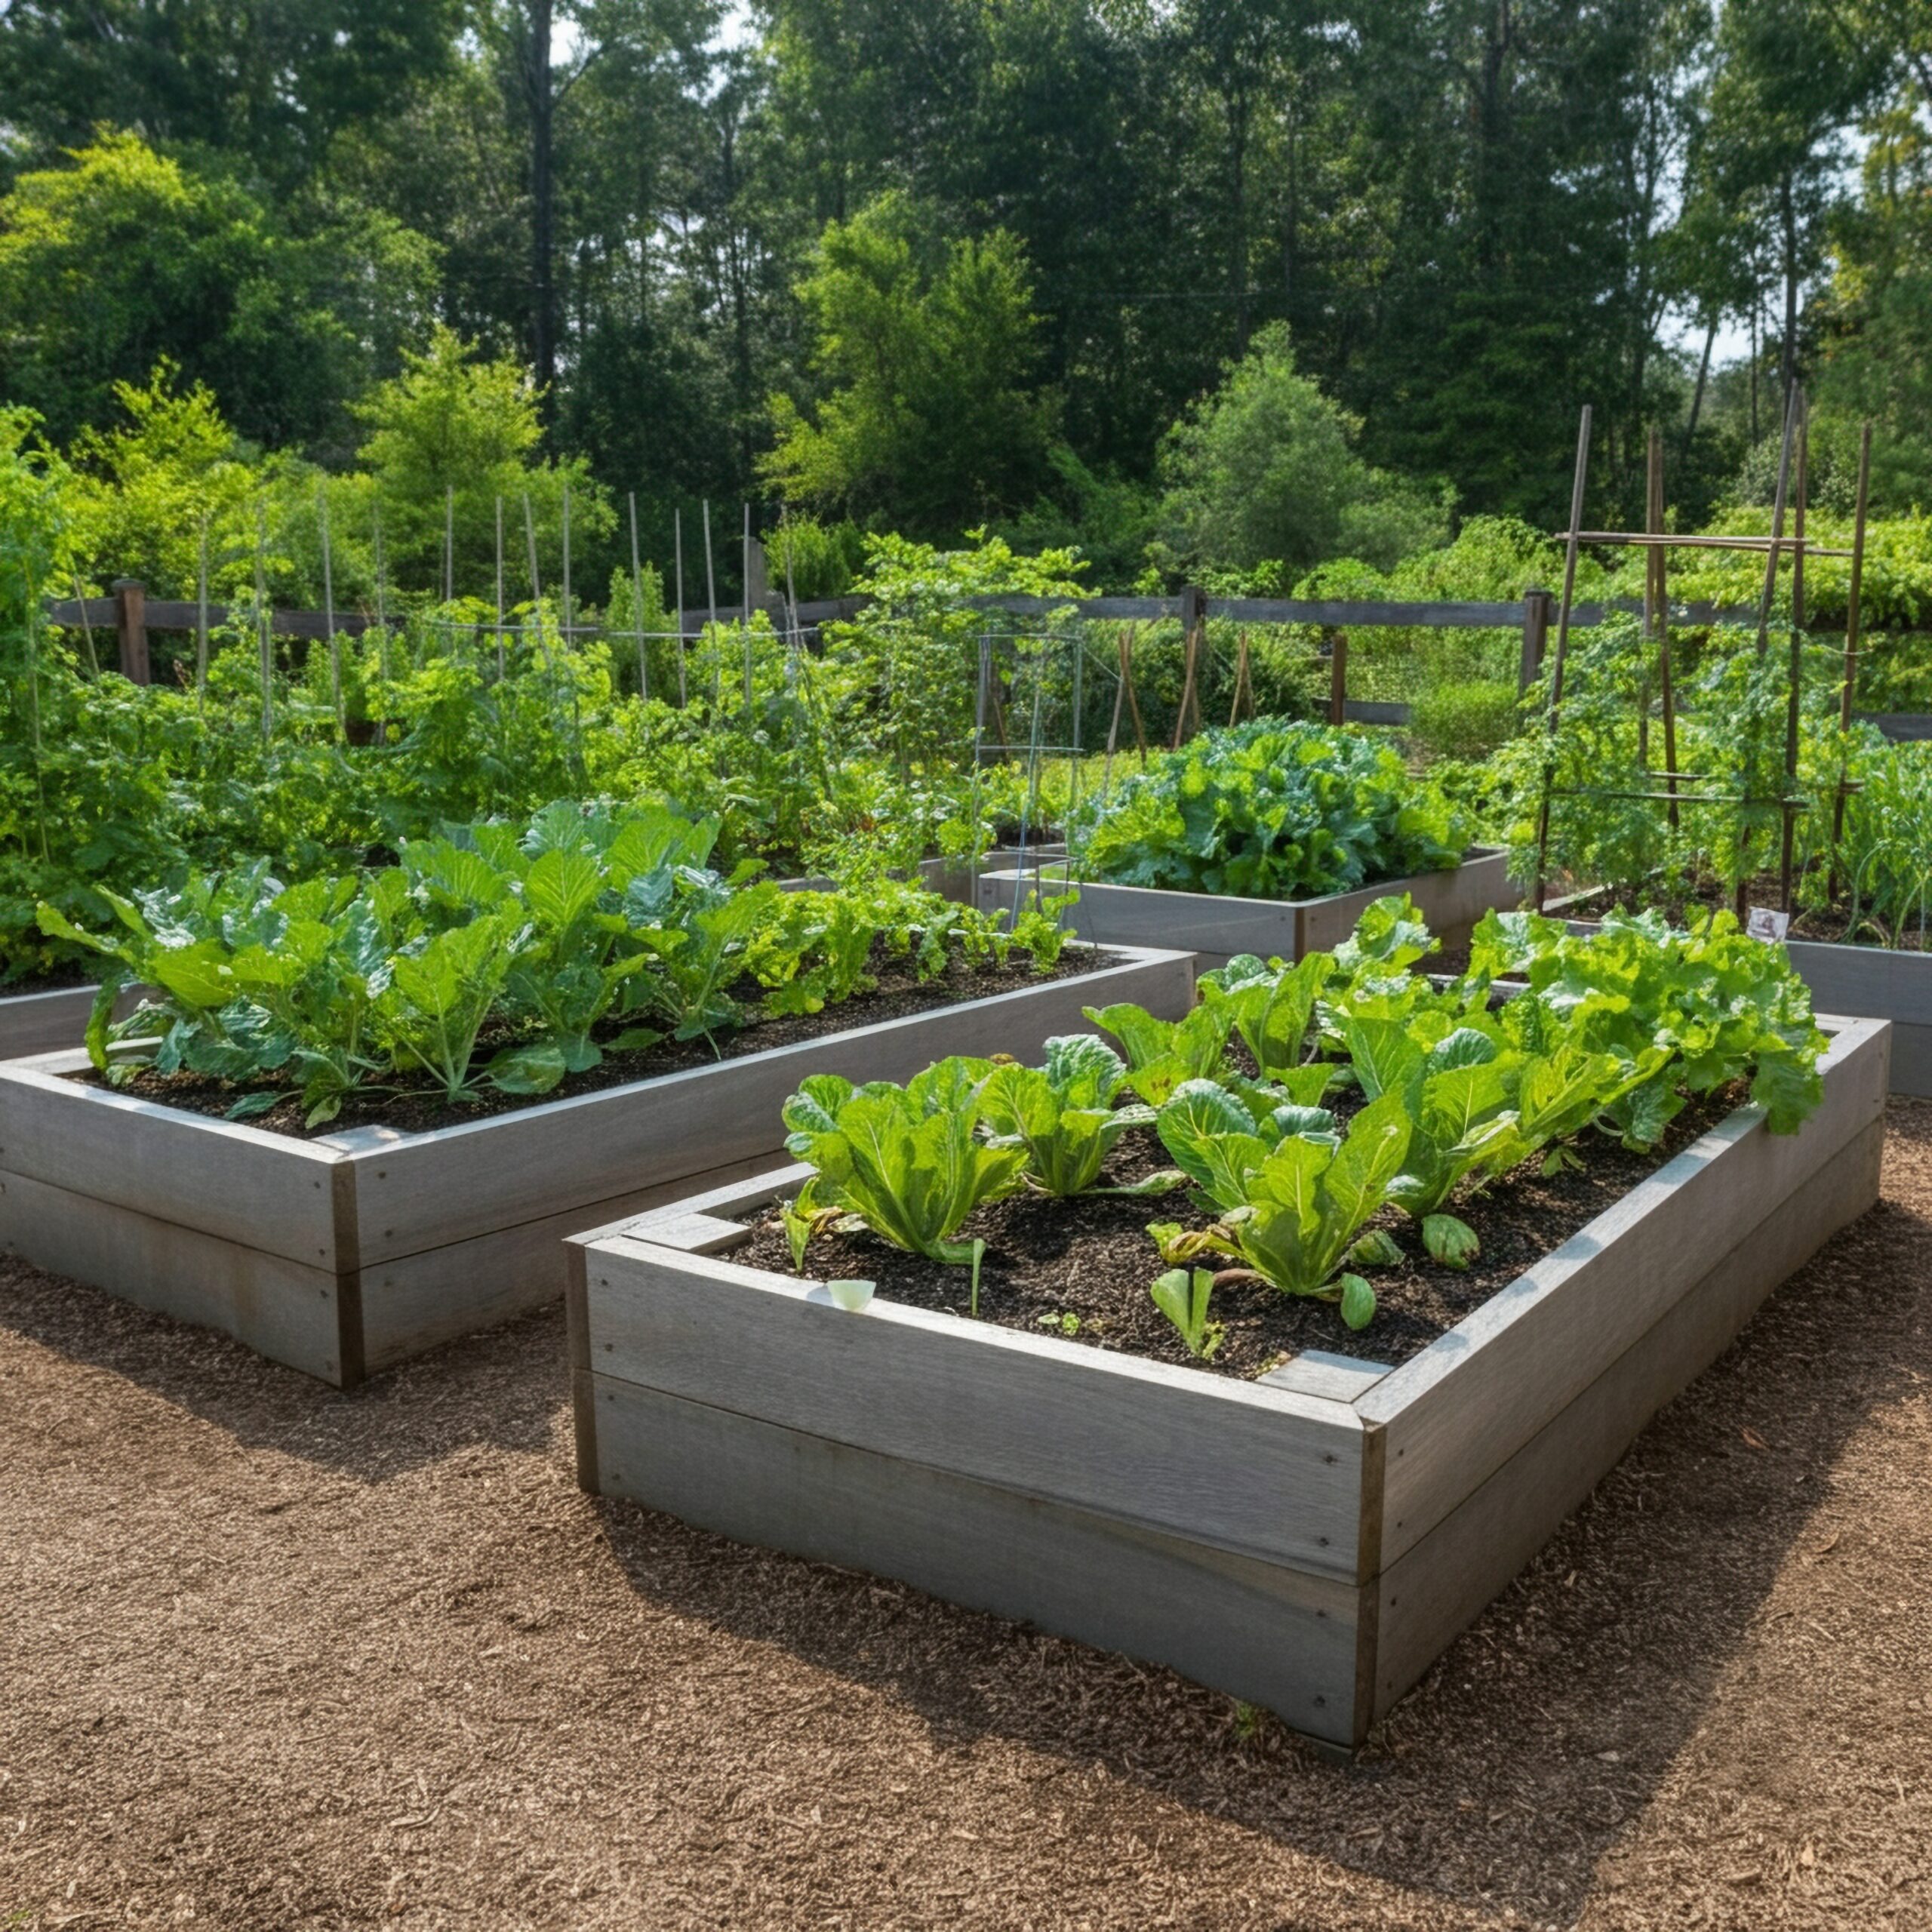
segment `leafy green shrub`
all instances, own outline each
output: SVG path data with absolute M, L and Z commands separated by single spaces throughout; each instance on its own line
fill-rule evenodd
M 1437 790 L 1411 777 L 1398 755 L 1365 736 L 1333 728 L 1261 719 L 1228 730 L 1208 731 L 1120 786 L 1101 811 L 1091 807 L 1075 835 L 1082 866 L 1094 877 L 1115 883 L 1260 897 L 1312 897 L 1353 888 L 1374 880 L 1454 866 L 1466 848 L 1464 826 Z
M 1514 735 L 1521 725 L 1516 685 L 1505 680 L 1477 680 L 1427 687 L 1411 701 L 1410 728 L 1415 737 L 1439 756 L 1460 759 L 1483 758 Z

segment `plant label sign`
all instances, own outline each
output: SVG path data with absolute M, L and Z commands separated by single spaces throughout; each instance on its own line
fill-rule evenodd
M 1754 906 L 1749 908 L 1746 930 L 1750 937 L 1771 943 L 1783 943 L 1787 938 L 1792 916 L 1789 912 Z

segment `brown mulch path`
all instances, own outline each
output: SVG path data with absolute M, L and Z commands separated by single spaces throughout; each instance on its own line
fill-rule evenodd
M 337 1395 L 217 1339 L 12 1264 L 0 1264 L 0 1927 L 202 1924 L 232 1932 L 331 1927 L 1234 1928 L 1761 1928 L 1932 1927 L 1932 1106 L 1894 1104 L 1882 1204 L 1798 1275 L 1395 1712 L 1356 1765 L 1336 1765 L 1181 1679 L 859 1577 L 741 1548 L 574 1487 L 558 1312 L 534 1316 Z

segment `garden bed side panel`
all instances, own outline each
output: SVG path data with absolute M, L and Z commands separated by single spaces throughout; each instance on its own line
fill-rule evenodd
M 592 1492 L 627 1497 L 740 1540 L 899 1578 L 949 1598 L 1148 1658 L 1279 1710 L 1300 1728 L 1343 1744 L 1356 1740 L 1371 1693 L 1373 1589 L 1355 1577 L 1363 1504 L 1374 1488 L 1370 1441 L 1344 1403 L 1293 1395 L 881 1303 L 857 1315 L 835 1308 L 821 1287 L 608 1231 L 574 1241 L 570 1326 L 580 1482 Z M 700 1249 L 742 1239 L 743 1232 L 688 1202 L 641 1226 Z M 735 1208 L 773 1192 L 771 1180 L 736 1191 Z M 1306 1552 L 1306 1564 L 1258 1553 L 1270 1543 Z
M 1094 944 L 1186 947 L 1196 952 L 1203 966 L 1219 965 L 1238 952 L 1296 961 L 1312 950 L 1330 950 L 1350 936 L 1361 912 L 1379 897 L 1407 893 L 1428 918 L 1433 931 L 1451 946 L 1466 941 L 1474 923 L 1488 909 L 1515 906 L 1521 896 L 1506 877 L 1507 854 L 1478 848 L 1462 865 L 1446 871 L 1415 875 L 1319 899 L 1270 900 L 1229 895 L 1088 882 L 1078 884 L 1079 900 L 1063 916 L 1070 930 Z M 979 886 L 980 909 L 990 912 L 1011 907 L 1016 892 L 1033 890 L 1039 875 L 1010 870 L 983 873 Z
M 352 1176 L 341 1154 L 325 1146 L 171 1107 L 68 1077 L 89 1069 L 85 1053 L 68 1052 L 0 1065 L 0 1173 L 14 1173 L 333 1275 L 355 1269 L 357 1245 Z
M 1684 1295 L 1730 1257 L 1776 1211 L 1883 1116 L 1889 1031 L 1884 1022 L 1824 1019 L 1833 1037 L 1823 1061 L 1825 1097 L 1798 1134 L 1771 1136 L 1755 1106 L 1737 1109 L 1438 1340 L 1370 1389 L 1355 1404 L 1364 1423 L 1386 1432 L 1386 1480 L 1379 1567 L 1390 1567 L 1601 1377 Z M 1868 1190 L 1843 1195 L 1837 1226 L 1861 1214 L 1875 1195 Z M 1807 1258 L 1795 1253 L 1784 1272 Z
M 352 1384 L 366 1374 L 556 1298 L 564 1285 L 559 1244 L 565 1235 L 769 1164 L 781 1154 L 781 1103 L 807 1072 L 903 1079 L 946 1053 L 1004 1051 L 1032 1057 L 1051 1034 L 1082 1029 L 1084 1001 L 1132 998 L 1174 1017 L 1192 1004 L 1193 967 L 1188 955 L 1162 954 L 672 1075 L 420 1135 L 363 1128 L 310 1142 L 169 1107 L 63 1077 L 87 1066 L 78 1052 L 0 1066 L 0 1178 L 37 1183 L 0 1196 L 0 1244 L 32 1261 L 165 1313 L 220 1328 L 273 1358 L 335 1384 Z
M 1407 891 L 1435 936 L 1448 949 L 1466 945 L 1476 923 L 1490 910 L 1509 910 L 1522 903 L 1522 892 L 1508 877 L 1509 853 L 1500 848 L 1475 848 L 1454 868 L 1302 903 L 1298 942 L 1300 953 L 1333 950 L 1350 937 L 1363 912 L 1377 899 L 1391 893 Z
M 0 1062 L 77 1049 L 82 1045 L 97 989 L 91 984 L 31 993 L 0 994 Z M 117 999 L 114 1015 L 119 1019 L 132 1012 L 141 997 L 139 989 L 129 989 Z
M 1179 1017 L 1193 1001 L 1193 961 L 1186 953 L 1137 953 L 1097 973 L 1047 981 L 621 1087 L 611 1088 L 445 1128 L 406 1134 L 380 1127 L 355 1128 L 316 1142 L 353 1161 L 359 1216 L 361 1265 L 365 1268 L 576 1209 L 583 1224 L 615 1219 L 628 1195 L 777 1154 L 783 1147 L 782 1104 L 806 1075 L 834 1071 L 855 1080 L 907 1078 L 934 1060 L 951 1054 L 1037 1056 L 1047 1037 L 1088 1029 L 1082 1005 L 1134 999 L 1164 1017 Z
M 1578 1397 L 1382 1575 L 1380 1585 L 1373 1716 L 1379 1718 L 1518 1574 L 1626 1453 L 1652 1417 L 1723 1353 L 1770 1293 L 1877 1195 L 1884 1139 L 1884 1121 L 1875 1119 L 1809 1178 Z
M 1262 1558 L 1361 1582 L 1358 1536 L 1363 1480 L 1363 1434 L 1347 1404 L 880 1300 L 862 1315 L 844 1319 L 820 1285 L 659 1244 L 646 1235 L 604 1237 L 592 1247 L 589 1360 L 597 1372 L 890 1457 L 935 1463 L 956 1473 Z
M 344 1276 L 13 1172 L 0 1172 L 0 1247 L 52 1272 L 92 1285 L 150 1311 L 226 1334 L 264 1356 L 337 1386 L 360 1378 L 358 1282 L 353 1272 Z
M 740 1541 L 902 1581 L 948 1601 L 1161 1665 L 1281 1714 L 1297 1729 L 1342 1746 L 1360 1741 L 1356 1714 L 1368 1705 L 1360 1648 L 1373 1589 L 1229 1553 L 915 1463 L 881 1455 L 599 1374 L 592 1374 L 601 1494 L 633 1501 Z
M 1794 965 L 1812 989 L 1815 1006 L 1821 1011 L 1891 1020 L 1893 1023 L 1890 1072 L 1891 1091 L 1911 1096 L 1932 1098 L 1932 952 L 1915 952 L 1873 947 L 1795 940 L 1787 948 Z
M 769 1168 L 774 1155 L 768 1151 L 697 1177 L 685 1176 L 627 1192 L 587 1211 L 581 1206 L 402 1257 L 371 1263 L 361 1274 L 359 1298 L 365 1373 L 373 1374 L 460 1337 L 558 1299 L 567 1280 L 561 1244 L 583 1228 L 586 1219 L 634 1215 L 688 1195 L 694 1187 L 718 1184 Z

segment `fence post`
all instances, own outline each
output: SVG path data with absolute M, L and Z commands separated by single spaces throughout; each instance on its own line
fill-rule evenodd
M 1540 587 L 1531 587 L 1524 592 L 1524 617 L 1519 675 L 1519 696 L 1527 691 L 1540 675 L 1554 599 L 1551 592 Z
M 131 681 L 143 685 L 150 682 L 149 641 L 145 614 L 145 586 L 140 581 L 125 578 L 115 580 L 111 587 L 115 598 L 121 673 Z

